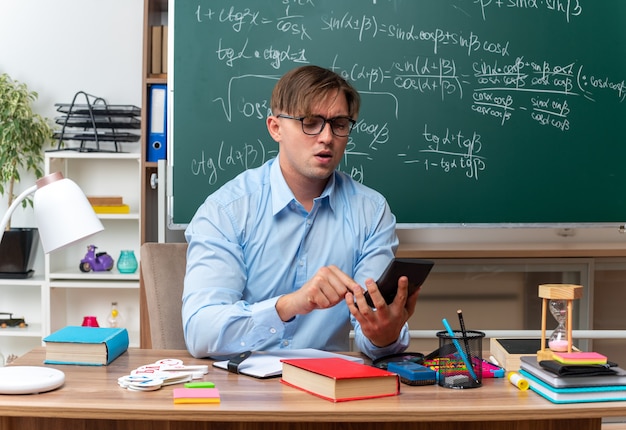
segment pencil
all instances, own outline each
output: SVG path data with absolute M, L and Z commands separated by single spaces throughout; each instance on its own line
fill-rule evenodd
M 474 379 L 477 384 L 480 385 L 480 381 L 478 379 L 474 370 L 472 357 L 469 345 L 469 341 L 467 336 L 467 332 L 465 328 L 464 319 L 460 308 L 457 312 L 461 329 L 461 332 L 464 339 L 465 346 L 465 350 L 467 358 L 468 359 L 464 360 L 470 374 Z M 457 341 L 458 350 L 460 346 Z

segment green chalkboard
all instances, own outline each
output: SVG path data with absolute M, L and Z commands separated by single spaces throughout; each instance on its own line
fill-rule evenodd
M 362 110 L 340 169 L 385 195 L 400 224 L 621 224 L 626 218 L 626 101 L 626 0 L 236 0 L 173 1 L 173 72 L 170 76 L 172 114 L 169 161 L 173 172 L 170 213 L 172 224 L 186 225 L 206 196 L 244 169 L 257 167 L 278 153 L 265 127 L 271 89 L 285 71 L 307 63 L 330 67 L 350 80 L 362 94 Z

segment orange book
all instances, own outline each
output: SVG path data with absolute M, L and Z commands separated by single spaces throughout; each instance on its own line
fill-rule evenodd
M 371 366 L 350 361 L 345 359 L 331 357 L 333 358 L 314 358 L 288 359 L 282 360 L 283 367 L 281 381 L 284 384 L 307 392 L 330 401 L 336 402 L 398 395 L 400 391 L 400 382 L 397 374 Z

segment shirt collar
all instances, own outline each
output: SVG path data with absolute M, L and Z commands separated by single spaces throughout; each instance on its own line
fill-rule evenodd
M 293 201 L 295 201 L 295 198 L 291 190 L 285 180 L 280 167 L 279 159 L 280 153 L 272 163 L 270 170 L 270 184 L 272 192 L 272 213 L 274 216 L 278 213 Z M 327 199 L 329 203 L 330 208 L 333 209 L 334 193 L 337 172 L 333 172 L 322 194 L 315 200 L 320 200 Z

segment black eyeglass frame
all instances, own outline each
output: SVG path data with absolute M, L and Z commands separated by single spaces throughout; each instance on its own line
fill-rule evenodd
M 278 114 L 277 117 L 280 118 L 290 119 L 300 121 L 301 123 L 303 133 L 307 135 L 314 136 L 318 135 L 322 133 L 325 127 L 326 123 L 330 124 L 331 131 L 335 136 L 340 137 L 348 137 L 352 131 L 356 123 L 355 119 L 345 116 L 341 116 L 330 118 L 326 118 L 320 115 L 305 116 L 297 117 L 292 116 L 284 114 Z M 304 120 L 308 118 L 319 118 L 323 121 L 321 127 L 318 132 L 312 133 L 305 131 Z M 350 125 L 349 131 L 345 135 L 339 134 L 335 131 L 333 124 L 336 119 L 345 119 L 349 121 Z

